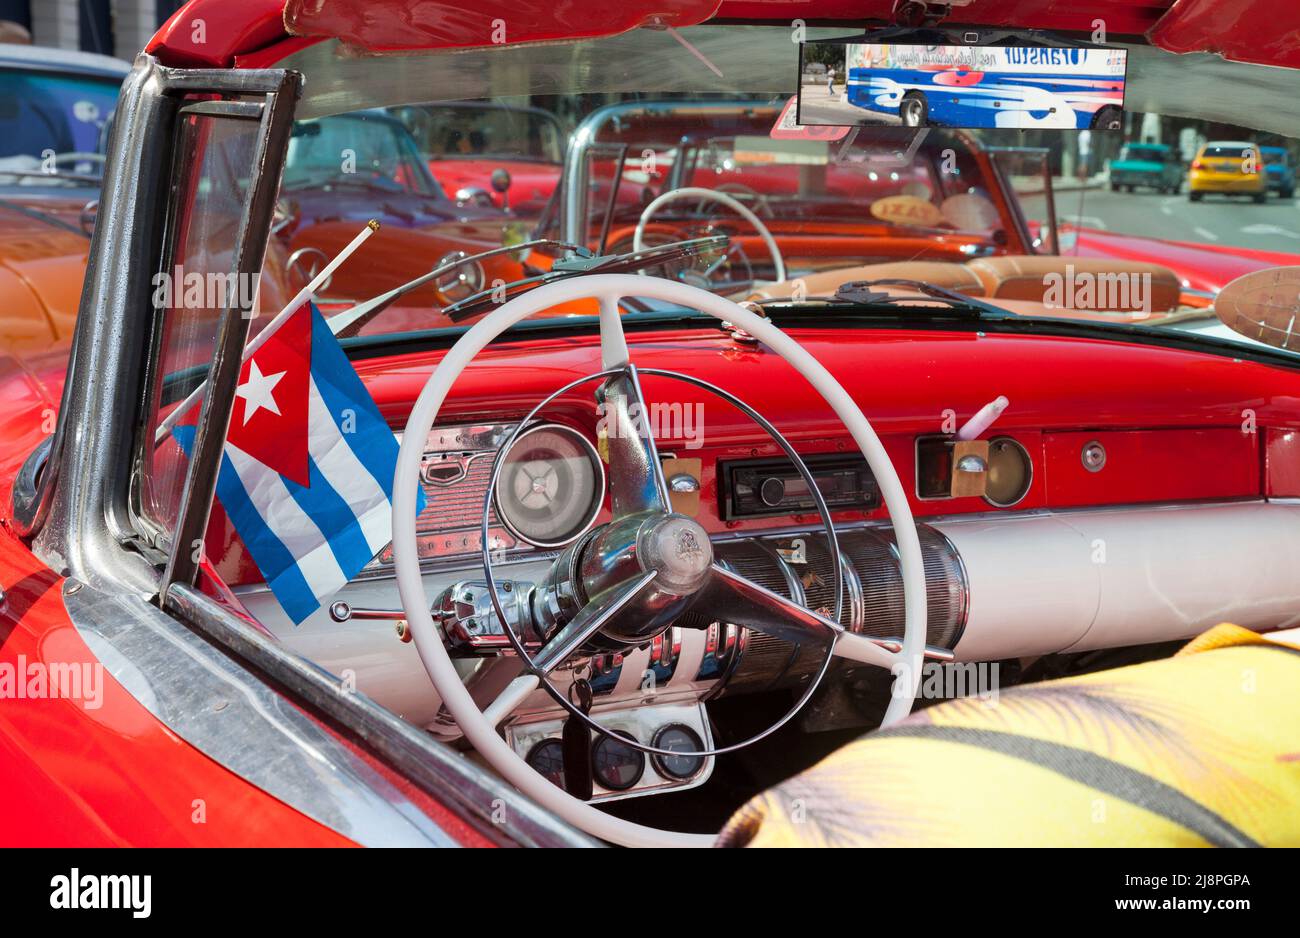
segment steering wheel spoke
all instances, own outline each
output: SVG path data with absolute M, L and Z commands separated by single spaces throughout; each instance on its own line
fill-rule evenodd
M 518 676 L 501 691 L 492 703 L 483 710 L 483 715 L 494 728 L 513 712 L 531 693 L 540 687 L 540 679 L 534 674 L 529 673 Z
M 671 510 L 671 503 L 651 426 L 650 416 L 635 367 L 629 363 L 621 374 L 609 378 L 603 387 L 605 439 L 608 455 L 611 507 L 615 520 L 634 514 L 649 512 L 665 513 Z
M 813 642 L 824 644 L 837 638 L 845 630 L 839 623 L 768 589 L 715 563 L 712 567 L 711 576 L 697 601 L 697 605 L 735 625 L 742 626 L 794 644 Z
M 621 296 L 611 293 L 602 295 L 598 298 L 599 310 L 599 325 L 601 345 L 602 368 L 606 370 L 620 367 L 630 364 L 630 357 L 621 320 L 620 305 Z
M 586 605 L 543 646 L 532 658 L 535 669 L 542 674 L 548 674 L 579 650 L 584 644 L 626 610 L 633 601 L 647 589 L 658 573 L 652 570 L 639 578 L 609 591 Z
M 903 660 L 901 639 L 867 636 L 848 631 L 838 622 L 797 603 L 715 563 L 709 581 L 697 602 L 708 611 L 718 610 L 716 615 L 705 615 L 705 619 L 721 618 L 730 624 L 741 626 L 793 644 L 812 642 L 823 643 L 833 638 L 835 642 L 832 654 L 853 662 L 872 665 L 891 670 Z M 950 649 L 926 645 L 924 658 L 937 661 L 952 661 L 956 657 Z

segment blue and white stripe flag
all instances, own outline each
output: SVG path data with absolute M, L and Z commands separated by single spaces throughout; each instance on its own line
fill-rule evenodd
M 392 484 L 399 443 L 317 308 L 305 303 L 244 363 L 216 489 L 217 496 L 251 556 L 292 622 L 300 623 L 362 569 L 391 539 Z M 191 449 L 194 426 L 177 426 L 172 433 L 187 452 Z

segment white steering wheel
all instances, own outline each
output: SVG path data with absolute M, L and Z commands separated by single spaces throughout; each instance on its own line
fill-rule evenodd
M 713 201 L 731 209 L 751 224 L 759 234 L 773 259 L 777 283 L 785 282 L 786 270 L 783 257 L 777 244 L 769 229 L 752 210 L 730 195 L 711 189 L 700 187 L 686 187 L 669 191 L 658 196 L 645 207 L 634 232 L 633 252 L 644 251 L 644 233 L 650 219 L 665 205 L 682 200 Z
M 666 279 L 625 274 L 597 274 L 552 282 L 504 303 L 465 332 L 437 365 L 413 407 L 406 424 L 394 478 L 393 541 L 395 572 L 403 609 L 420 658 L 440 698 L 470 742 L 499 773 L 535 801 L 574 826 L 602 840 L 628 846 L 711 846 L 715 836 L 666 831 L 622 820 L 568 794 L 531 768 L 498 733 L 495 727 L 540 686 L 540 678 L 583 646 L 584 641 L 637 610 L 649 593 L 690 601 L 694 592 L 724 601 L 729 622 L 790 640 L 829 641 L 833 655 L 890 669 L 896 679 L 882 726 L 894 723 L 909 714 L 921 679 L 927 623 L 925 577 L 919 539 L 903 485 L 871 425 L 852 398 L 820 362 L 767 319 L 705 290 Z M 629 558 L 643 568 L 593 598 L 532 657 L 538 668 L 517 678 L 482 712 L 460 679 L 434 622 L 423 584 L 416 535 L 416 501 L 424 443 L 456 378 L 491 341 L 521 320 L 556 305 L 595 297 L 600 305 L 601 371 L 621 371 L 605 387 L 621 397 L 622 405 L 643 404 L 620 320 L 620 300 L 638 296 L 678 304 L 736 324 L 784 359 L 815 388 L 847 428 L 868 463 L 893 522 L 904 589 L 904 635 L 901 649 L 892 652 L 873 640 L 711 563 L 712 555 L 707 535 L 693 520 L 669 512 L 667 491 L 652 439 L 624 433 L 616 447 L 611 436 L 609 476 L 615 524 L 645 517 L 651 540 L 667 531 L 671 544 L 683 529 L 691 530 L 693 550 L 665 559 L 661 550 L 645 549 Z

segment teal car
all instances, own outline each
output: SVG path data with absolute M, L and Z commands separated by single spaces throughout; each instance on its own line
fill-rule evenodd
M 1263 146 L 1260 149 L 1264 160 L 1269 192 L 1278 192 L 1280 197 L 1287 199 L 1294 197 L 1296 185 L 1296 172 L 1289 152 L 1285 147 Z
M 1168 145 L 1149 143 L 1131 143 L 1124 146 L 1118 158 L 1112 160 L 1109 165 L 1109 178 L 1111 191 L 1119 191 L 1123 188 L 1132 193 L 1139 186 L 1154 188 L 1163 193 L 1177 194 L 1181 188 L 1184 176 L 1184 165 L 1178 151 Z

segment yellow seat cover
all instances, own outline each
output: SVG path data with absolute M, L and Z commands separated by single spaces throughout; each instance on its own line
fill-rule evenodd
M 729 820 L 719 844 L 762 846 L 1204 846 L 1300 845 L 1300 650 L 1231 625 L 1220 625 L 1193 641 L 1172 658 L 1067 679 L 1017 687 L 990 699 L 966 698 L 926 708 L 892 728 L 863 736 L 804 772 L 752 799 Z

